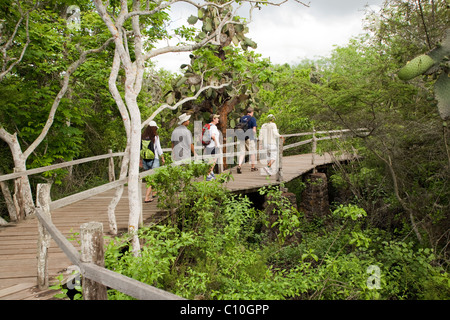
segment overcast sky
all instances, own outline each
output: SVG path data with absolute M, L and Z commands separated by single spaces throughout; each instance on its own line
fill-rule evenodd
M 271 62 L 277 64 L 295 64 L 306 58 L 311 59 L 321 56 L 327 56 L 333 49 L 334 45 L 343 46 L 353 37 L 363 33 L 363 22 L 365 5 L 369 5 L 373 9 L 378 9 L 385 0 L 307 0 L 303 2 L 309 4 L 308 8 L 292 0 L 279 7 L 271 6 L 265 6 L 260 10 L 254 10 L 253 20 L 249 25 L 249 33 L 245 35 L 258 43 L 258 47 L 255 51 L 265 58 L 270 58 Z M 179 66 L 184 63 L 189 63 L 188 53 L 179 53 L 175 54 L 166 54 L 153 59 L 156 64 L 157 68 L 163 68 L 173 72 L 180 71 Z M 185 21 L 190 14 L 196 15 L 196 10 L 183 4 L 173 6 L 171 16 L 174 21 L 174 27 Z M 243 9 L 238 15 L 248 17 L 247 10 Z

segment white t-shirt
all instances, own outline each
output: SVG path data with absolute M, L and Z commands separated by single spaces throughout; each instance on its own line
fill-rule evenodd
M 220 134 L 216 125 L 212 124 L 210 124 L 210 129 L 211 139 L 210 143 L 205 147 L 209 148 L 213 148 L 216 147 L 216 144 L 215 141 L 211 138 L 215 137 L 216 140 L 219 141 Z
M 159 159 L 160 157 L 163 153 L 160 142 L 160 141 L 158 134 L 155 138 L 154 149 L 155 159 Z
M 191 132 L 184 125 L 180 125 L 172 132 L 171 141 L 175 144 L 172 152 L 172 156 L 173 160 L 177 161 L 179 160 L 190 159 L 191 155 L 191 145 L 193 140 Z

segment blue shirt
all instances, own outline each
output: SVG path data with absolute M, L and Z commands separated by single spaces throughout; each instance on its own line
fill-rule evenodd
M 244 123 L 248 121 L 248 129 L 246 132 L 246 136 L 248 136 L 248 138 L 252 140 L 256 140 L 253 129 L 255 127 L 257 127 L 256 118 L 253 117 L 249 115 L 244 115 L 240 120 L 241 123 Z

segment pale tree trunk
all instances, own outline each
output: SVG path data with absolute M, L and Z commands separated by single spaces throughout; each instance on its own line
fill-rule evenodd
M 141 118 L 139 109 L 136 100 L 137 96 L 133 90 L 127 89 L 125 91 L 125 97 L 130 116 L 130 120 L 131 126 L 129 144 L 129 165 L 128 186 L 129 208 L 130 211 L 129 216 L 129 232 L 132 236 L 132 241 L 133 253 L 137 254 L 140 250 L 139 240 L 137 234 L 141 211 L 141 195 L 139 192 L 139 155 L 141 132 Z
M 117 79 L 117 74 L 113 74 L 119 66 L 117 60 L 113 64 L 113 69 L 110 78 L 110 90 L 119 108 L 126 108 L 126 112 L 121 112 L 125 122 L 130 121 L 130 129 L 126 128 L 127 132 L 127 148 L 129 152 L 129 166 L 128 181 L 129 207 L 130 211 L 128 231 L 133 235 L 133 252 L 136 256 L 140 250 L 137 234 L 141 207 L 141 195 L 139 191 L 139 164 L 140 132 L 142 127 L 140 111 L 137 104 L 137 98 L 141 89 L 144 71 L 144 62 L 161 54 L 173 52 L 189 52 L 202 47 L 209 43 L 220 44 L 220 36 L 222 28 L 228 23 L 238 23 L 233 20 L 233 15 L 229 12 L 220 17 L 220 22 L 216 30 L 202 40 L 193 44 L 172 46 L 152 50 L 148 52 L 143 51 L 140 21 L 140 16 L 150 16 L 161 11 L 178 2 L 188 3 L 198 9 L 208 6 L 214 6 L 219 9 L 227 5 L 208 2 L 201 4 L 197 4 L 191 1 L 181 0 L 173 0 L 165 2 L 157 2 L 156 7 L 150 10 L 141 8 L 141 0 L 133 0 L 132 11 L 129 12 L 127 1 L 120 1 L 120 12 L 112 18 L 106 7 L 110 3 L 99 0 L 93 0 L 95 6 L 99 15 L 104 22 L 114 39 L 115 47 L 115 60 L 119 58 L 125 73 L 125 103 L 112 81 Z M 135 61 L 132 61 L 129 49 L 126 31 L 124 25 L 129 18 L 132 23 L 132 37 L 134 41 L 134 52 Z M 113 208 L 121 192 L 118 188 L 115 197 L 109 207 Z M 251 11 L 258 6 L 251 4 Z M 125 166 L 121 172 L 125 175 Z M 156 114 L 146 121 L 151 121 Z
M 142 36 L 140 31 L 139 16 L 131 17 L 134 36 L 134 47 L 136 58 L 135 62 L 131 64 L 128 70 L 125 85 L 125 97 L 130 117 L 131 124 L 130 137 L 130 157 L 128 186 L 129 206 L 130 210 L 129 223 L 129 230 L 133 236 L 132 243 L 133 252 L 136 256 L 140 250 L 139 239 L 137 233 L 140 221 L 142 201 L 139 185 L 139 163 L 140 157 L 139 153 L 141 138 L 141 117 L 140 110 L 137 103 L 137 99 L 142 87 L 144 68 L 142 41 Z M 133 1 L 133 11 L 140 11 L 140 1 Z
M 120 68 L 121 63 L 119 54 L 116 49 L 109 80 L 109 89 L 118 107 L 120 113 L 122 117 L 126 133 L 127 141 L 127 146 L 125 150 L 124 155 L 122 159 L 121 168 L 119 179 L 124 179 L 128 176 L 129 156 L 129 149 L 130 131 L 131 125 L 127 109 L 122 99 L 119 91 L 116 84 L 117 79 Z M 114 195 L 108 207 L 108 214 L 110 229 L 111 234 L 116 235 L 117 233 L 117 224 L 115 216 L 115 209 L 121 198 L 123 193 L 124 185 L 119 185 L 121 186 L 117 187 Z
M 8 224 L 8 222 L 6 220 L 1 217 L 0 218 L 0 226 L 4 226 Z
M 128 49 L 126 35 L 122 30 L 122 26 L 124 22 L 125 16 L 128 12 L 127 3 L 123 1 L 120 15 L 115 20 L 115 24 L 109 15 L 102 1 L 95 0 L 95 5 L 100 16 L 107 26 L 114 38 L 115 48 L 115 56 L 109 82 L 110 90 L 121 112 L 126 127 L 128 153 L 124 157 L 125 162 L 127 155 L 129 160 L 128 181 L 129 211 L 129 220 L 128 231 L 132 236 L 132 242 L 133 252 L 136 256 L 140 250 L 139 240 L 137 235 L 137 231 L 139 226 L 140 208 L 139 179 L 139 157 L 141 120 L 140 113 L 136 100 L 141 88 L 143 69 L 143 63 L 141 51 L 142 48 L 138 22 L 139 17 L 133 17 L 132 21 L 135 41 L 134 45 L 136 61 L 132 63 Z M 120 63 L 122 64 L 125 71 L 125 103 L 115 87 L 115 81 Z M 112 201 L 110 205 L 114 205 L 122 191 L 119 188 L 116 192 L 116 196 Z M 124 166 L 122 166 L 121 175 L 125 171 Z M 132 5 L 135 7 L 140 2 L 136 2 Z
M 10 221 L 17 221 L 17 211 L 8 185 L 5 181 L 0 181 L 0 185 L 5 201 L 8 211 L 10 219 Z M 4 174 L 0 169 L 0 176 Z
M 121 173 L 121 177 L 126 174 L 126 161 L 128 156 L 129 161 L 128 180 L 129 211 L 129 223 L 128 230 L 132 237 L 132 242 L 133 252 L 136 256 L 140 250 L 139 240 L 137 236 L 141 211 L 141 195 L 139 191 L 139 156 L 141 129 L 141 117 L 137 102 L 137 98 L 140 92 L 142 84 L 144 69 L 144 61 L 154 56 L 167 52 L 174 52 L 191 51 L 201 47 L 212 40 L 218 33 L 211 36 L 198 43 L 187 46 L 183 46 L 169 47 L 162 51 L 149 55 L 144 56 L 142 45 L 142 39 L 139 22 L 139 17 L 141 14 L 148 15 L 152 12 L 140 12 L 140 1 L 137 0 L 133 1 L 133 11 L 141 13 L 130 16 L 128 11 L 127 2 L 123 0 L 119 15 L 113 20 L 107 11 L 104 3 L 100 0 L 93 0 L 98 13 L 108 28 L 114 38 L 115 48 L 115 56 L 109 83 L 111 93 L 121 111 L 122 116 L 124 120 L 127 136 L 127 147 L 128 153 L 124 157 Z M 134 54 L 136 59 L 133 63 L 128 49 L 127 38 L 123 30 L 123 24 L 131 16 L 134 40 Z M 125 102 L 124 102 L 115 85 L 118 69 L 121 63 L 125 72 Z M 108 210 L 111 217 L 114 209 L 123 190 L 118 188 Z M 168 2 L 160 5 L 152 11 L 154 13 L 168 7 Z M 120 63 L 117 61 L 120 57 Z
M 27 176 L 23 176 L 16 179 L 15 178 L 14 187 L 13 203 L 15 207 L 15 212 L 16 220 L 21 220 L 33 214 L 34 212 L 34 204 L 30 184 Z M 10 134 L 0 127 L 0 138 L 8 144 L 14 161 L 14 172 L 21 172 L 26 171 L 26 157 L 22 151 L 17 138 L 17 134 Z

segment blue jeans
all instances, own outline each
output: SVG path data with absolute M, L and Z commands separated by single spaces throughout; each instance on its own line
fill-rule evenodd
M 160 167 L 160 163 L 159 159 L 155 159 L 157 158 L 151 160 L 147 160 L 143 159 L 143 169 L 145 170 L 154 169 Z

